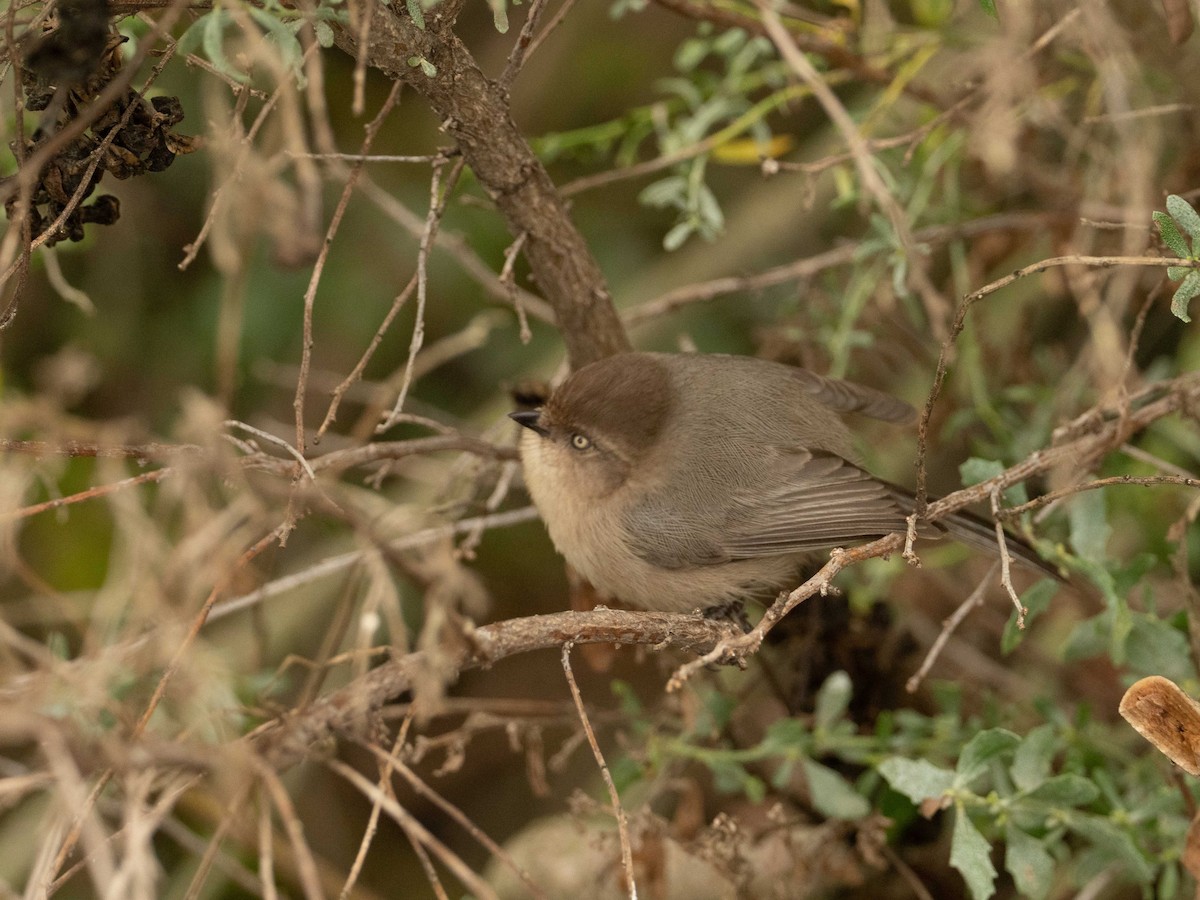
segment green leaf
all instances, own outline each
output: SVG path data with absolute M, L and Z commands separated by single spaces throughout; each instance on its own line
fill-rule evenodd
M 918 803 L 930 798 L 941 798 L 954 786 L 956 773 L 933 765 L 925 760 L 912 760 L 900 757 L 890 757 L 879 764 L 878 770 L 893 788 Z
M 695 230 L 695 225 L 693 221 L 689 219 L 679 223 L 672 227 L 664 237 L 663 242 L 663 246 L 666 251 L 671 252 L 678 249 Z
M 822 685 L 817 694 L 814 713 L 814 726 L 819 729 L 827 729 L 833 726 L 846 712 L 853 694 L 853 686 L 850 678 L 846 672 L 840 670 L 831 674 Z
M 1093 782 L 1079 775 L 1067 773 L 1052 777 L 1026 795 L 1026 799 L 1040 802 L 1059 807 L 1070 807 L 1087 806 L 1099 798 L 1101 792 Z
M 1111 531 L 1107 521 L 1106 510 L 1106 496 L 1103 491 L 1092 491 L 1081 492 L 1068 501 L 1068 511 L 1070 526 L 1070 538 L 1072 546 L 1078 555 L 1088 561 L 1102 566 L 1106 560 L 1106 550 Z
M 1049 775 L 1053 758 L 1057 748 L 1057 729 L 1051 724 L 1047 723 L 1034 728 L 1022 739 L 1015 752 L 1013 761 L 1010 767 L 1010 774 L 1015 785 L 1020 791 L 1030 791 L 1041 785 Z
M 1126 663 L 1128 639 L 1133 629 L 1134 622 L 1131 610 L 1125 598 L 1117 596 L 1113 604 L 1112 631 L 1110 638 L 1108 653 L 1112 661 L 1120 666 Z
M 951 865 L 963 875 L 974 900 L 986 900 L 993 895 L 997 873 L 990 859 L 991 846 L 970 820 L 961 803 L 956 809 L 950 856 Z
M 681 72 L 689 72 L 696 68 L 708 54 L 709 50 L 707 42 L 694 39 L 689 39 L 680 44 L 675 54 L 674 63 L 677 70 Z
M 1074 627 L 1064 643 L 1061 652 L 1064 661 L 1069 662 L 1103 655 L 1108 650 L 1112 621 L 1112 614 L 1110 610 L 1079 623 Z
M 1128 665 L 1136 672 L 1161 675 L 1177 682 L 1193 677 L 1195 672 L 1191 658 L 1187 635 L 1168 621 L 1149 614 L 1132 614 L 1133 620 L 1126 647 Z
M 909 0 L 909 7 L 917 24 L 926 28 L 938 28 L 945 24 L 953 10 L 954 4 L 953 0 Z
M 406 0 L 406 8 L 414 24 L 418 29 L 423 31 L 426 29 L 426 25 L 420 0 Z
M 959 468 L 960 478 L 965 486 L 974 485 L 995 477 L 1003 473 L 1006 467 L 998 460 L 973 457 L 960 464 Z M 1023 503 L 1027 498 L 1024 485 L 1011 485 L 1003 491 L 1003 495 L 1009 503 Z
M 610 691 L 618 699 L 620 711 L 625 719 L 632 720 L 642 718 L 644 711 L 644 707 L 636 692 L 630 683 L 621 679 L 613 679 L 610 684 Z
M 998 13 L 996 7 L 995 0 L 979 0 L 981 9 L 994 19 L 998 21 Z
M 46 640 L 46 648 L 53 657 L 61 662 L 70 659 L 71 654 L 70 643 L 65 634 L 57 629 L 49 633 Z
M 762 780 L 748 773 L 740 763 L 724 757 L 712 757 L 707 760 L 707 765 L 713 774 L 715 787 L 719 792 L 733 794 L 742 793 L 753 802 L 759 802 L 765 797 L 766 787 Z
M 191 53 L 199 47 L 204 33 L 208 26 L 207 21 L 210 17 L 218 13 L 211 11 L 208 15 L 202 16 L 191 23 L 179 38 L 177 44 L 177 52 L 181 54 Z
M 731 28 L 718 35 L 713 42 L 713 51 L 721 55 L 727 56 L 738 51 L 746 43 L 747 32 L 740 28 Z
M 853 820 L 867 816 L 871 810 L 871 804 L 861 795 L 838 773 L 808 758 L 803 758 L 802 763 L 813 807 L 827 818 Z
M 1003 464 L 997 460 L 993 460 L 971 457 L 959 465 L 960 477 L 964 486 L 974 485 L 1000 475 L 1004 470 Z
M 494 26 L 498 33 L 503 34 L 507 33 L 509 27 L 509 23 L 507 13 L 507 6 L 505 0 L 488 0 L 492 10 Z
M 1052 885 L 1054 870 L 1054 861 L 1043 845 L 1042 842 L 1010 824 L 1006 832 L 1006 845 L 1005 868 L 1012 875 L 1019 896 L 1039 900 L 1047 896 Z
M 623 755 L 610 762 L 610 774 L 619 793 L 642 781 L 646 776 L 646 772 L 641 764 L 631 757 Z
M 723 229 L 725 220 L 723 212 L 715 195 L 706 184 L 701 184 L 697 193 L 697 212 L 702 223 L 715 233 Z
M 415 67 L 419 66 L 427 77 L 434 78 L 437 74 L 437 69 L 432 63 L 422 56 L 412 56 L 407 59 L 407 64 L 411 67 Z
M 967 785 L 986 770 L 990 761 L 999 755 L 1017 747 L 1020 742 L 1019 736 L 1012 732 L 1001 728 L 994 728 L 977 733 L 967 744 L 960 755 L 956 768 L 956 784 L 963 786 Z
M 247 74 L 234 66 L 227 58 L 224 51 L 224 27 L 230 20 L 229 14 L 223 10 L 215 10 L 201 20 L 204 24 L 201 34 L 201 44 L 204 54 L 218 72 L 240 83 L 245 83 L 249 80 Z
M 773 755 L 794 755 L 802 751 L 808 742 L 809 732 L 804 723 L 796 718 L 785 717 L 777 720 L 771 724 L 759 745 L 759 749 L 765 753 Z
M 1200 249 L 1200 214 L 1185 200 L 1180 196 L 1172 194 L 1167 197 L 1166 204 L 1167 211 L 1179 226 L 1191 237 L 1193 253 L 1179 255 L 1194 257 Z
M 1060 586 L 1054 579 L 1047 578 L 1037 581 L 1021 595 L 1022 605 L 1026 606 L 1025 626 L 1024 630 L 1017 628 L 1017 611 L 1013 609 L 1006 624 L 1001 643 L 1001 651 L 1005 654 L 1012 652 L 1021 642 L 1025 634 L 1029 633 L 1029 627 L 1038 616 L 1047 609 L 1058 592 Z
M 282 63 L 297 76 L 302 76 L 303 49 L 296 35 L 303 24 L 302 20 L 285 21 L 267 11 L 248 5 L 245 11 L 265 30 L 265 40 L 276 47 Z
M 1200 293 L 1200 270 L 1192 269 L 1172 297 L 1171 312 L 1183 322 L 1190 323 L 1191 319 L 1188 310 L 1189 302 Z
M 1172 219 L 1167 214 L 1160 211 L 1154 211 L 1151 216 L 1158 228 L 1163 241 L 1174 254 L 1181 258 L 1187 258 L 1190 254 L 1189 249 L 1185 240 Z M 1174 281 L 1175 275 L 1169 275 Z
M 736 698 L 720 691 L 713 690 L 706 692 L 692 728 L 692 733 L 703 738 L 715 736 L 724 730 L 729 723 L 737 707 L 738 703 Z
M 1152 876 L 1152 869 L 1145 857 L 1138 849 L 1130 835 L 1119 828 L 1109 819 L 1096 816 L 1083 816 L 1078 815 L 1070 817 L 1067 823 L 1069 828 L 1124 865 L 1134 879 L 1140 883 L 1148 882 Z
M 1178 864 L 1169 863 L 1162 866 L 1161 873 L 1155 888 L 1155 897 L 1173 897 L 1180 896 L 1180 873 Z
M 328 23 L 324 21 L 317 21 L 313 23 L 315 37 L 322 48 L 327 49 L 333 46 L 335 38 L 334 32 Z
M 638 195 L 638 202 L 643 205 L 659 208 L 682 205 L 686 197 L 687 187 L 687 180 L 682 176 L 675 175 L 664 178 L 652 183 L 644 188 Z

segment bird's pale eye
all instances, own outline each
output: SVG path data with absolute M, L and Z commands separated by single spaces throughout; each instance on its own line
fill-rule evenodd
M 576 433 L 571 436 L 570 441 L 572 448 L 581 451 L 589 449 L 592 445 L 592 441 L 587 437 L 580 433 Z

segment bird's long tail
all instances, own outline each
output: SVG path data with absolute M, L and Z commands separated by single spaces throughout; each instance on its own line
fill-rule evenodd
M 932 523 L 922 523 L 918 531 L 918 538 L 950 537 L 968 546 L 994 556 L 1000 555 L 1000 550 L 994 522 L 965 510 L 958 510 Z M 1012 559 L 1027 569 L 1062 581 L 1063 577 L 1057 568 L 1041 558 L 1030 544 L 1022 538 L 1006 530 L 1004 536 L 1005 546 Z M 895 498 L 907 516 L 911 515 L 916 505 L 916 496 L 899 486 L 889 485 Z M 930 498 L 931 503 L 938 498 Z

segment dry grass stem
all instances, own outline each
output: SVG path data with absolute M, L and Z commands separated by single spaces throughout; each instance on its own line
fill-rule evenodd
M 570 654 L 573 644 L 569 641 L 562 645 L 561 657 L 564 673 L 574 701 L 583 730 L 607 789 L 616 821 L 621 851 L 621 857 L 628 894 L 631 900 L 637 900 L 638 893 L 633 864 L 632 846 L 629 833 L 627 818 L 614 782 L 589 720 L 570 662 Z

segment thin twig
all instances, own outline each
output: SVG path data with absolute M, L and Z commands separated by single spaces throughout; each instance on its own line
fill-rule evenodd
M 623 320 L 630 327 L 672 312 L 685 305 L 712 300 L 726 295 L 752 293 L 777 285 L 810 278 L 828 269 L 853 263 L 859 256 L 863 242 L 851 242 L 813 256 L 798 260 L 748 276 L 730 276 L 678 288 L 624 312 Z M 995 231 L 1032 229 L 1046 225 L 1049 219 L 1046 214 L 1021 212 L 989 216 L 951 226 L 934 226 L 916 231 L 913 237 L 922 244 L 944 243 L 952 240 L 969 238 Z
M 299 449 L 277 436 L 238 420 L 231 419 L 223 421 L 222 425 L 227 428 L 237 428 L 247 432 L 275 446 L 281 447 L 296 460 L 310 481 L 316 482 L 316 475 L 310 463 Z
M 367 347 L 353 369 L 334 389 L 326 415 L 314 438 L 314 443 L 319 442 L 329 427 L 334 423 L 342 399 L 347 391 L 361 379 L 366 367 L 383 340 L 392 323 L 417 286 L 417 276 L 415 272 L 405 287 L 393 300 L 391 307 L 381 322 Z
M 975 607 L 981 604 L 987 589 L 999 569 L 999 561 L 997 561 L 969 595 L 943 623 L 943 628 L 929 649 L 919 668 L 906 682 L 906 691 L 912 694 L 916 691 L 953 633 Z
M 1077 493 L 1118 485 L 1155 485 L 1172 484 L 1195 488 L 1200 488 L 1200 479 L 1183 475 L 1138 476 L 1124 475 L 1107 477 L 1054 490 L 1019 505 L 1002 509 L 997 514 L 1000 519 L 1007 520 L 1018 517 L 1024 513 L 1037 509 Z
M 42 251 L 42 259 L 48 280 L 61 298 L 73 304 L 83 313 L 90 316 L 95 314 L 96 308 L 94 303 L 86 292 L 68 283 L 60 265 L 58 255 L 54 247 L 44 247 Z
M 853 158 L 860 183 L 887 218 L 908 260 L 909 276 L 924 304 L 929 324 L 937 336 L 945 336 L 945 321 L 949 312 L 945 300 L 930 283 L 926 269 L 926 257 L 915 239 L 905 213 L 881 176 L 866 140 L 840 100 L 812 63 L 799 49 L 794 38 L 784 25 L 778 13 L 767 0 L 754 0 L 767 34 L 791 69 L 809 88 L 843 138 Z
M 913 892 L 918 900 L 935 900 L 933 895 L 913 870 L 889 844 L 883 843 L 879 849 L 901 876 Z
M 271 807 L 265 790 L 260 785 L 259 798 L 258 846 L 259 856 L 258 878 L 264 900 L 275 900 L 278 894 L 274 876 L 274 846 Z
M 499 276 L 501 283 L 506 285 L 510 293 L 511 302 L 518 316 L 519 328 L 519 338 L 523 344 L 527 344 L 533 337 L 530 329 L 526 312 L 517 289 L 514 273 L 515 262 L 527 237 L 527 232 L 522 232 L 506 250 L 504 256 L 504 262 Z
M 967 314 L 974 303 L 1027 275 L 1053 267 L 1078 264 L 1087 266 L 1110 267 L 1121 265 L 1164 267 L 1179 265 L 1190 267 L 1200 267 L 1200 261 L 1143 256 L 1087 256 L 1074 255 L 1047 259 L 1019 269 L 1008 275 L 964 296 L 960 303 L 948 336 L 943 342 L 936 367 L 933 381 L 918 423 L 918 441 L 916 465 L 916 484 L 917 512 L 922 514 L 927 494 L 926 454 L 928 445 L 928 431 L 934 407 L 940 395 L 955 344 L 965 325 Z
M 478 897 L 488 900 L 499 900 L 497 893 L 463 861 L 460 856 L 452 851 L 415 817 L 356 770 L 339 760 L 326 760 L 326 765 L 359 791 L 365 797 L 377 803 L 394 821 L 417 839 L 423 846 L 432 851 L 463 884 Z
M 131 731 L 130 739 L 135 741 L 143 735 L 153 714 L 164 696 L 168 684 L 177 672 L 184 657 L 198 636 L 217 600 L 247 564 L 259 555 L 291 525 L 284 523 L 246 550 L 212 590 L 193 619 L 188 631 L 165 667 L 143 712 Z M 58 852 L 52 872 L 59 872 L 78 841 L 84 822 L 90 814 L 93 805 L 113 776 L 114 770 L 110 768 L 102 772 L 87 800 L 77 812 L 73 826 L 68 832 Z
M 345 181 L 339 201 L 327 230 L 304 297 L 302 355 L 293 406 L 296 434 L 295 447 L 303 453 L 305 445 L 304 406 L 314 338 L 312 327 L 317 287 L 334 237 L 343 218 L 363 168 L 361 163 L 352 167 Z M 364 155 L 368 152 L 383 122 L 398 102 L 402 83 L 396 81 L 376 116 L 366 128 L 361 150 Z
M 1008 550 L 1006 534 L 1003 527 L 1000 516 L 1001 506 L 1001 491 L 999 487 L 995 487 L 991 492 L 991 507 L 1000 559 L 1001 582 L 1015 607 L 1017 615 L 1016 626 L 1019 630 L 1023 630 L 1025 626 L 1025 616 L 1028 611 L 1023 605 L 1014 588 L 1011 577 L 1011 556 Z
M 309 900 L 325 900 L 318 868 L 314 854 L 304 834 L 304 829 L 289 793 L 275 772 L 259 765 L 257 773 L 279 815 L 285 831 L 292 846 L 296 870 L 304 896 Z
M 1075 265 L 1105 268 L 1124 266 L 1200 268 L 1200 260 L 1146 256 L 1103 256 L 1069 255 L 1045 259 L 1021 268 L 968 294 L 964 298 L 963 303 L 968 306 L 988 295 L 1004 288 L 1023 277 L 1055 267 Z
M 177 266 L 180 271 L 185 271 L 194 262 L 216 223 L 218 214 L 229 193 L 239 182 L 255 138 L 269 119 L 276 106 L 280 103 L 286 91 L 294 87 L 290 80 L 280 82 L 263 105 L 243 138 L 228 176 L 213 192 L 205 220 L 195 239 L 184 247 L 184 256 Z M 240 130 L 241 124 L 238 112 L 250 97 L 245 91 L 238 95 L 239 105 L 232 119 L 231 132 L 235 129 Z
M 100 485 L 68 496 L 56 498 L 5 513 L 0 513 L 0 523 L 31 517 L 44 512 L 108 495 L 124 489 L 146 483 L 155 482 L 175 472 L 172 468 L 163 468 L 104 485 Z
M 1165 472 L 1176 476 L 1181 479 L 1189 479 L 1199 477 L 1193 472 L 1159 457 L 1133 444 L 1125 443 L 1120 448 L 1121 452 L 1132 458 Z
M 534 881 L 526 870 L 504 848 L 478 827 L 463 811 L 432 788 L 399 758 L 395 748 L 391 754 L 386 754 L 376 745 L 364 743 L 365 747 L 377 757 L 381 765 L 387 765 L 390 770 L 400 774 L 415 792 L 435 805 L 451 818 L 520 879 L 533 897 L 542 898 L 546 897 L 545 891 Z
M 563 197 L 572 197 L 586 191 L 661 171 L 706 154 L 746 132 L 756 123 L 761 121 L 770 111 L 810 95 L 811 91 L 807 85 L 792 85 L 776 91 L 766 98 L 755 103 L 753 107 L 719 130 L 696 142 L 661 156 L 619 168 L 602 171 L 591 175 L 582 176 L 563 185 L 558 190 Z M 833 81 L 841 80 L 834 76 Z
M 333 160 L 352 163 L 382 163 L 387 162 L 398 163 L 431 164 L 443 158 L 442 154 L 418 155 L 370 155 L 363 152 L 353 153 L 298 153 L 291 151 L 285 151 L 286 155 L 292 158 L 303 158 L 326 161 Z
M 71 440 L 54 443 L 43 441 L 0 438 L 0 452 L 21 453 L 36 456 L 58 456 L 92 458 L 126 458 L 144 462 L 149 460 L 168 459 L 175 455 L 193 455 L 202 453 L 204 449 L 197 445 L 177 445 L 157 442 L 137 445 L 109 445 Z
M 564 0 L 563 4 L 543 29 L 532 42 L 526 52 L 526 57 L 532 56 L 546 39 L 555 31 L 575 4 L 576 0 Z
M 445 191 L 441 190 L 441 178 L 442 164 L 434 164 L 430 187 L 430 203 L 424 230 L 419 245 L 417 260 L 417 299 L 414 323 L 402 381 L 392 410 L 377 426 L 376 433 L 384 433 L 395 425 L 401 413 L 413 380 L 413 370 L 417 355 L 424 341 L 428 281 L 427 272 L 429 255 L 450 195 L 453 191 L 465 166 L 465 159 L 459 157 L 455 161 L 446 181 Z
M 863 81 L 890 86 L 895 83 L 896 77 L 892 72 L 876 66 L 847 47 L 843 39 L 836 37 L 823 37 L 802 26 L 803 30 L 788 33 L 801 50 L 824 58 L 832 68 L 846 70 Z M 657 0 L 658 4 L 689 19 L 715 23 L 724 29 L 739 28 L 749 33 L 771 37 L 762 20 L 741 12 L 732 4 L 695 2 L 691 0 Z M 946 102 L 931 91 L 911 83 L 904 83 L 903 88 L 905 93 L 935 108 L 942 108 Z M 797 6 L 793 3 L 790 10 L 795 13 Z
M 361 562 L 368 551 L 356 550 L 325 558 L 319 563 L 294 574 L 274 579 L 254 591 L 220 602 L 209 616 L 209 621 L 215 621 L 305 586 L 317 580 L 335 575 Z M 538 516 L 536 509 L 531 506 L 487 516 L 469 518 L 447 525 L 426 529 L 388 543 L 388 549 L 394 552 L 430 544 L 460 534 L 467 533 L 478 527 L 492 528 L 509 526 L 535 520 Z
M 382 811 L 381 806 L 377 800 L 372 802 L 367 822 L 363 829 L 356 855 L 344 880 L 338 900 L 348 900 L 358 879 L 377 831 L 379 817 Z M 399 753 L 405 741 L 407 729 L 402 726 L 393 742 L 390 751 L 380 754 L 378 787 L 382 797 L 385 792 L 394 799 L 394 794 L 391 790 L 391 779 Z M 405 722 L 412 721 L 410 716 Z M 436 878 L 430 883 L 436 884 Z M 372 745 L 370 749 L 378 749 Z
M 374 18 L 376 0 L 359 0 L 358 4 L 351 4 L 350 9 L 352 17 L 356 12 L 359 17 L 356 41 L 355 63 L 353 77 L 353 95 L 351 109 L 355 116 L 363 115 L 365 108 L 365 90 L 366 72 L 368 63 L 367 54 L 370 45 L 371 25 Z
M 540 649 L 559 648 L 566 642 L 674 647 L 689 653 L 704 653 L 733 634 L 733 626 L 698 616 L 674 613 L 636 612 L 599 608 L 586 612 L 564 612 L 511 619 L 472 629 L 469 641 L 456 642 L 437 650 L 436 672 L 448 682 L 465 670 L 488 666 L 513 655 Z M 357 729 L 363 720 L 412 687 L 415 678 L 427 677 L 433 669 L 428 651 L 416 651 L 384 662 L 342 688 L 319 699 L 305 709 L 294 711 L 257 729 L 248 739 L 268 763 L 279 769 L 289 768 L 305 758 L 319 742 L 343 731 Z
M 492 298 L 501 302 L 510 302 L 509 289 L 500 282 L 494 270 L 482 260 L 473 248 L 461 235 L 439 228 L 434 245 L 445 250 L 451 255 L 467 275 L 473 280 Z M 373 182 L 368 175 L 364 175 L 360 186 L 364 195 L 382 212 L 419 240 L 425 233 L 424 220 L 413 213 L 391 194 Z M 551 307 L 545 300 L 521 287 L 516 287 L 522 303 L 529 314 L 542 321 L 552 324 L 556 323 L 556 317 Z
M 563 669 L 585 734 L 608 791 L 613 810 L 617 823 L 623 867 L 631 900 L 637 900 L 638 893 L 633 866 L 632 849 L 628 828 L 627 818 L 614 782 L 591 725 L 570 662 L 570 652 L 573 646 L 571 640 L 562 645 L 561 657 Z
M 504 90 L 509 90 L 524 65 L 529 54 L 531 41 L 546 5 L 547 0 L 533 0 L 522 28 L 511 52 L 504 70 L 499 79 L 499 83 Z

